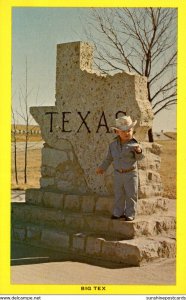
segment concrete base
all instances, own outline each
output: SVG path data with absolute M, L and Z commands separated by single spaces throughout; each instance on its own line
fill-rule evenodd
M 135 220 L 131 222 L 127 222 L 122 220 L 112 220 L 110 216 L 112 209 L 113 198 L 90 196 L 70 195 L 41 190 L 27 190 L 26 203 L 12 203 L 12 236 L 13 240 L 21 241 L 27 244 L 40 246 L 92 259 L 117 263 L 128 266 L 137 266 L 149 261 L 166 257 L 171 258 L 175 257 L 176 248 L 175 237 L 175 212 L 169 211 L 167 205 L 167 199 L 160 198 L 144 199 L 140 199 L 138 203 L 138 214 Z

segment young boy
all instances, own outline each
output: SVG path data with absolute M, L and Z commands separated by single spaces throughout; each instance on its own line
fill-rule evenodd
M 108 153 L 101 165 L 97 168 L 96 173 L 99 174 L 103 174 L 107 169 L 111 163 L 113 163 L 114 171 L 114 182 L 115 200 L 113 214 L 111 218 L 114 219 L 118 219 L 123 218 L 127 221 L 133 221 L 135 217 L 136 207 L 138 195 L 138 180 L 137 165 L 137 161 L 142 159 L 144 156 L 141 148 L 137 141 L 133 137 L 133 129 L 137 121 L 132 122 L 131 117 L 129 116 L 124 116 L 116 119 L 116 127 L 111 127 L 117 135 L 117 137 L 109 146 Z

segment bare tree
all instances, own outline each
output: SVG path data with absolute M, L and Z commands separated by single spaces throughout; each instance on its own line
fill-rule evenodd
M 14 168 L 15 176 L 16 184 L 20 183 L 18 181 L 18 177 L 17 162 L 17 143 L 16 128 L 16 123 L 15 114 L 13 108 L 12 109 L 12 119 L 13 125 L 12 123 L 13 127 L 12 134 L 13 140 L 12 140 L 14 147 Z
M 33 90 L 28 90 L 28 66 L 27 59 L 26 57 L 25 68 L 25 83 L 23 88 L 20 87 L 19 96 L 19 101 L 20 107 L 18 112 L 17 110 L 17 115 L 19 115 L 23 121 L 25 126 L 24 133 L 25 138 L 24 157 L 24 182 L 26 185 L 27 181 L 27 173 L 28 153 L 28 144 L 31 130 L 35 128 L 35 125 L 31 126 L 30 125 L 33 118 L 29 112 L 29 97 L 32 91 Z M 38 93 L 39 89 L 38 89 L 36 97 L 36 103 L 37 101 Z
M 176 99 L 177 95 L 176 88 L 176 76 L 177 50 L 176 46 L 177 16 L 177 10 L 173 8 L 113 8 L 109 9 L 92 9 L 86 30 L 87 35 L 94 45 L 96 51 L 95 56 L 95 63 L 100 70 L 104 73 L 111 73 L 121 71 L 133 72 L 147 77 L 148 98 L 150 102 L 155 116 L 164 109 L 169 109 L 171 106 L 176 104 Z M 149 141 L 152 142 L 153 138 L 152 130 L 149 130 Z

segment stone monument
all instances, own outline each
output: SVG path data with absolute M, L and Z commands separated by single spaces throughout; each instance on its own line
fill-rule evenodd
M 162 184 L 158 170 L 160 166 L 160 148 L 158 144 L 144 142 L 148 130 L 152 125 L 153 115 L 147 94 L 147 78 L 138 75 L 122 72 L 112 76 L 100 74 L 92 69 L 93 53 L 92 47 L 88 43 L 80 42 L 69 43 L 57 45 L 56 86 L 56 101 L 54 106 L 38 107 L 31 107 L 30 112 L 40 126 L 42 136 L 45 142 L 42 151 L 42 158 L 40 188 L 27 190 L 26 197 L 26 205 L 14 205 L 13 214 L 13 238 L 41 244 L 49 247 L 53 245 L 56 249 L 62 249 L 72 253 L 76 252 L 79 256 L 88 257 L 92 256 L 101 260 L 109 260 L 127 265 L 139 265 L 143 260 L 174 255 L 175 244 L 172 240 L 168 240 L 167 232 L 175 229 L 175 216 L 167 216 L 161 219 L 160 214 L 149 223 L 149 215 L 159 211 L 166 212 L 166 199 L 161 198 Z M 115 124 L 115 119 L 123 114 L 131 116 L 133 120 L 137 120 L 135 138 L 140 141 L 146 158 L 138 163 L 139 171 L 139 197 L 138 212 L 139 218 L 129 224 L 128 222 L 120 222 L 110 219 L 113 200 L 113 169 L 111 165 L 105 176 L 97 176 L 95 171 L 107 152 L 108 144 L 113 140 L 114 135 L 109 128 Z M 166 236 L 159 239 L 149 239 L 145 237 L 162 233 Z M 22 220 L 21 224 L 17 220 Z
M 46 143 L 42 151 L 41 188 L 47 187 L 60 190 L 65 192 L 86 193 L 96 193 L 102 195 L 106 195 L 113 194 L 112 179 L 112 166 L 105 176 L 101 178 L 94 173 L 96 168 L 106 154 L 109 143 L 113 140 L 114 136 L 110 130 L 111 125 L 115 124 L 115 118 L 123 114 L 130 115 L 133 119 L 138 121 L 136 128 L 136 138 L 143 142 L 148 130 L 152 124 L 153 114 L 147 96 L 147 85 L 146 78 L 136 75 L 131 75 L 123 72 L 112 76 L 102 76 L 92 71 L 92 49 L 89 44 L 80 42 L 58 45 L 57 50 L 56 87 L 56 101 L 55 106 L 43 107 L 31 107 L 31 113 L 40 126 L 42 136 Z M 151 196 L 161 192 L 161 182 L 157 170 L 159 166 L 156 154 L 158 151 L 157 146 L 152 148 L 147 146 L 146 150 L 151 154 L 146 161 L 144 166 L 140 167 L 140 185 L 141 189 L 140 194 Z M 152 181 L 155 188 L 151 189 Z M 146 188 L 150 187 L 151 191 Z

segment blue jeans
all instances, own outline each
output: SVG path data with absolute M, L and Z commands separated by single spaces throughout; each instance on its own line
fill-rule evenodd
M 124 214 L 128 217 L 135 217 L 136 208 L 138 196 L 138 174 L 136 170 L 126 173 L 120 173 L 116 171 L 114 171 L 114 185 L 115 199 L 113 213 L 114 216 L 119 217 Z

